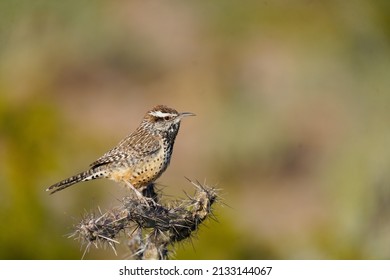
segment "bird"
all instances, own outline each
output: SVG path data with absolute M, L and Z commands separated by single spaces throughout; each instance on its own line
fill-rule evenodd
M 157 105 L 146 113 L 137 129 L 122 140 L 117 145 L 95 161 L 91 163 L 88 169 L 82 172 L 61 181 L 50 186 L 46 190 L 53 194 L 80 182 L 90 181 L 95 179 L 106 178 L 120 183 L 124 183 L 134 191 L 140 199 L 144 197 L 138 190 L 157 180 L 167 168 L 170 162 L 176 137 L 179 130 L 181 121 L 184 117 L 191 116 L 195 116 L 195 114 L 188 112 L 179 112 L 164 105 Z

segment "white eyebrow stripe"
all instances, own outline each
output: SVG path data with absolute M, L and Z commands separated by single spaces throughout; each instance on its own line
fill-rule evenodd
M 170 116 L 172 116 L 174 115 L 170 113 L 166 113 L 159 111 L 153 111 L 149 113 L 151 115 L 155 117 L 162 118 Z

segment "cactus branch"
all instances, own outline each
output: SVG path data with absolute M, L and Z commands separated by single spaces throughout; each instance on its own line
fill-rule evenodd
M 115 252 L 115 247 L 119 242 L 120 236 L 125 235 L 127 239 L 127 244 L 133 258 L 138 259 L 167 259 L 170 253 L 169 246 L 191 237 L 197 230 L 204 220 L 211 214 L 213 205 L 217 200 L 218 197 L 216 188 L 209 187 L 189 180 L 195 188 L 195 192 L 193 196 L 188 196 L 186 200 L 177 201 L 171 206 L 167 206 L 159 204 L 157 195 L 154 184 L 151 184 L 142 191 L 143 195 L 152 201 L 152 203 L 129 196 L 123 198 L 120 205 L 104 213 L 95 214 L 91 212 L 85 216 L 80 223 L 76 225 L 74 231 L 70 236 L 77 239 L 86 246 L 86 252 L 92 245 L 98 248 L 107 243 Z

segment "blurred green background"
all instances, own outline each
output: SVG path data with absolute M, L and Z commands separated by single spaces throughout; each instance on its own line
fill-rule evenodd
M 209 220 L 194 239 L 175 246 L 175 259 L 389 259 L 390 255 L 390 6 L 389 0 L 267 1 L 79 1 L 28 1 L 0 0 L 0 187 L 0 259 L 80 259 L 83 251 L 79 243 L 66 237 L 86 211 L 116 206 L 124 190 L 113 182 L 102 180 L 84 183 L 52 196 L 44 191 L 47 186 L 82 170 L 137 127 L 144 113 L 156 104 L 166 104 L 180 111 L 195 112 L 197 117 L 183 120 L 170 167 L 158 181 L 168 201 L 194 191 L 184 176 L 222 188 L 223 200 L 229 207 L 220 204 L 214 210 L 219 222 Z M 123 259 L 127 253 L 125 245 L 119 245 L 117 257 L 111 249 L 91 250 L 86 259 Z

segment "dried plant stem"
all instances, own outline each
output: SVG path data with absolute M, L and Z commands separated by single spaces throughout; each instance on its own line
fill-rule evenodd
M 75 228 L 74 232 L 71 236 L 76 238 L 86 245 L 86 252 L 93 245 L 98 248 L 107 243 L 115 252 L 115 245 L 120 242 L 118 240 L 123 232 L 127 240 L 127 244 L 133 258 L 138 259 L 167 259 L 169 255 L 169 246 L 188 238 L 198 229 L 200 224 L 211 214 L 212 205 L 216 202 L 218 196 L 215 188 L 205 186 L 197 182 L 190 181 L 195 188 L 195 194 L 187 199 L 175 202 L 173 206 L 165 206 L 158 203 L 158 198 L 153 183 L 143 190 L 143 195 L 149 199 L 142 200 L 131 197 L 124 197 L 121 202 L 121 205 L 106 212 L 98 215 L 91 213 L 86 216 Z

